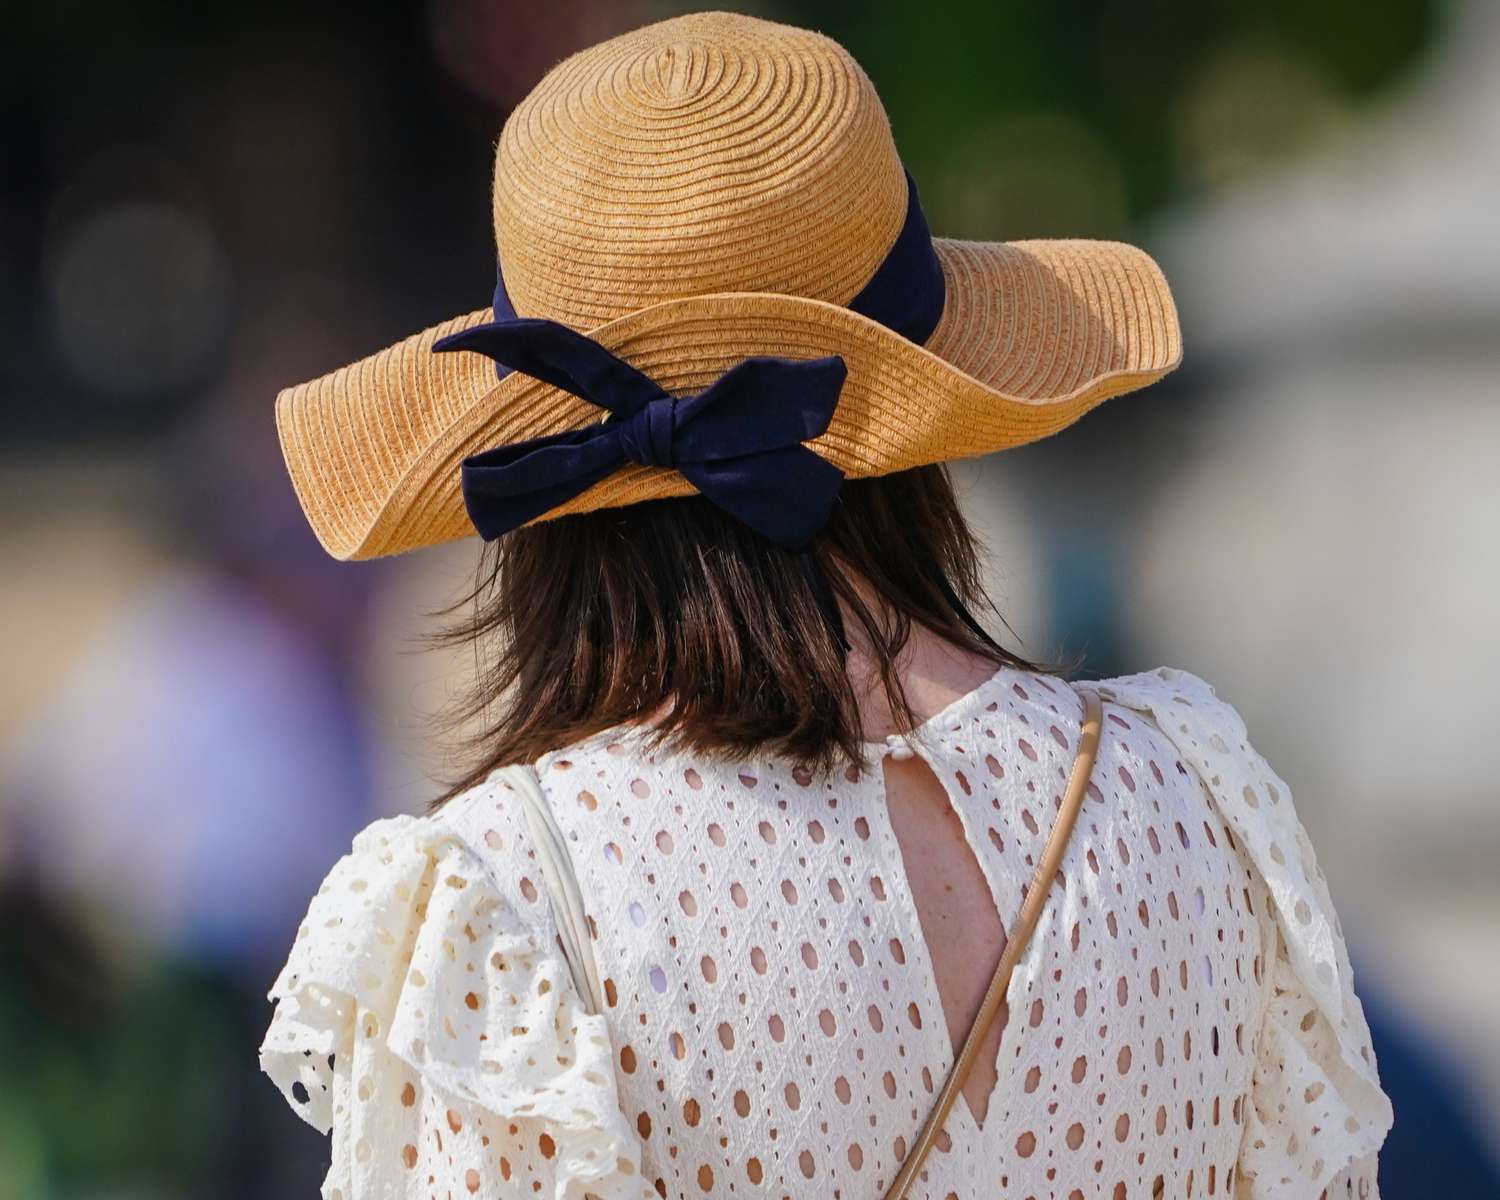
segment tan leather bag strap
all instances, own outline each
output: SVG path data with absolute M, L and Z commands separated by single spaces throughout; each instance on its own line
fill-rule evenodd
M 1092 689 L 1078 688 L 1085 710 L 1077 754 L 1059 812 L 1023 900 L 1021 908 L 974 1021 L 936 1103 L 886 1195 L 885 1200 L 904 1200 L 945 1122 L 984 1041 L 1004 1003 L 1013 969 L 1028 945 L 1069 842 L 1092 772 L 1102 730 L 1102 703 Z

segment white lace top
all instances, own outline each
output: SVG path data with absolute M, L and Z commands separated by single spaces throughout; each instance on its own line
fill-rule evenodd
M 324 1197 L 714 1197 L 879 1198 L 893 1176 L 955 1057 L 886 808 L 881 767 L 820 780 L 768 760 L 717 763 L 643 749 L 629 729 L 591 737 L 539 760 L 543 788 L 569 841 L 588 910 L 607 1011 L 590 1017 L 575 995 L 519 809 L 499 783 L 476 787 L 432 817 L 376 821 L 329 873 L 270 996 L 277 1002 L 261 1062 L 306 1120 L 334 1137 Z M 1375 1196 L 1375 1155 L 1391 1122 L 1335 912 L 1286 786 L 1252 747 L 1239 716 L 1194 674 L 1163 668 L 1095 683 L 1105 700 L 1105 736 L 1081 818 L 1038 928 L 1011 981 L 995 1091 L 981 1129 L 961 1097 L 913 1195 L 938 1200 L 998 1195 L 1042 1198 Z M 912 743 L 947 789 L 1002 916 L 1012 920 L 1071 768 L 1083 704 L 1061 680 L 1006 668 L 923 724 Z

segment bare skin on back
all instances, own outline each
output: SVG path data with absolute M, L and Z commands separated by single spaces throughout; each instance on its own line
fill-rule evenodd
M 940 782 L 920 757 L 900 758 L 888 755 L 884 762 L 887 804 L 940 996 L 954 1056 L 971 1026 L 1007 940 L 1004 922 L 997 911 L 986 878 L 967 841 L 960 820 Z M 918 719 L 923 721 L 989 679 L 997 670 L 993 663 L 962 651 L 917 626 L 896 665 Z M 900 731 L 866 654 L 861 652 L 854 623 L 845 622 L 853 642 L 848 667 L 859 701 L 865 739 L 877 741 Z M 977 1124 L 983 1124 L 997 1075 L 996 1059 L 1008 1012 L 1002 1008 L 965 1082 L 962 1095 Z

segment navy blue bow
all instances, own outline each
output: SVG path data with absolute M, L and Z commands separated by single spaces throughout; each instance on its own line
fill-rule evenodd
M 674 398 L 644 374 L 584 335 L 550 319 L 512 318 L 474 327 L 436 341 L 434 351 L 471 350 L 598 405 L 611 414 L 593 426 L 497 447 L 464 460 L 461 487 L 470 518 L 483 539 L 493 539 L 572 499 L 628 463 L 676 469 L 711 502 L 780 545 L 800 549 L 826 522 L 844 476 L 837 468 L 801 443 L 827 431 L 847 372 L 840 356 L 801 361 L 757 356 L 743 360 L 699 394 Z

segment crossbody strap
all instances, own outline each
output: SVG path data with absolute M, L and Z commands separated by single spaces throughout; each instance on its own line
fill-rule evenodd
M 1085 708 L 1077 754 L 1062 802 L 1040 860 L 1025 893 L 1022 906 L 973 1023 L 944 1086 L 884 1200 L 904 1200 L 946 1120 L 985 1039 L 1004 1003 L 1013 969 L 1029 943 L 1068 844 L 1090 779 L 1102 730 L 1102 703 L 1094 690 L 1078 688 Z
M 581 892 L 566 841 L 542 789 L 537 771 L 528 765 L 517 764 L 498 769 L 492 776 L 509 785 L 521 802 L 567 964 L 577 992 L 591 1015 L 602 1012 L 603 996 Z

